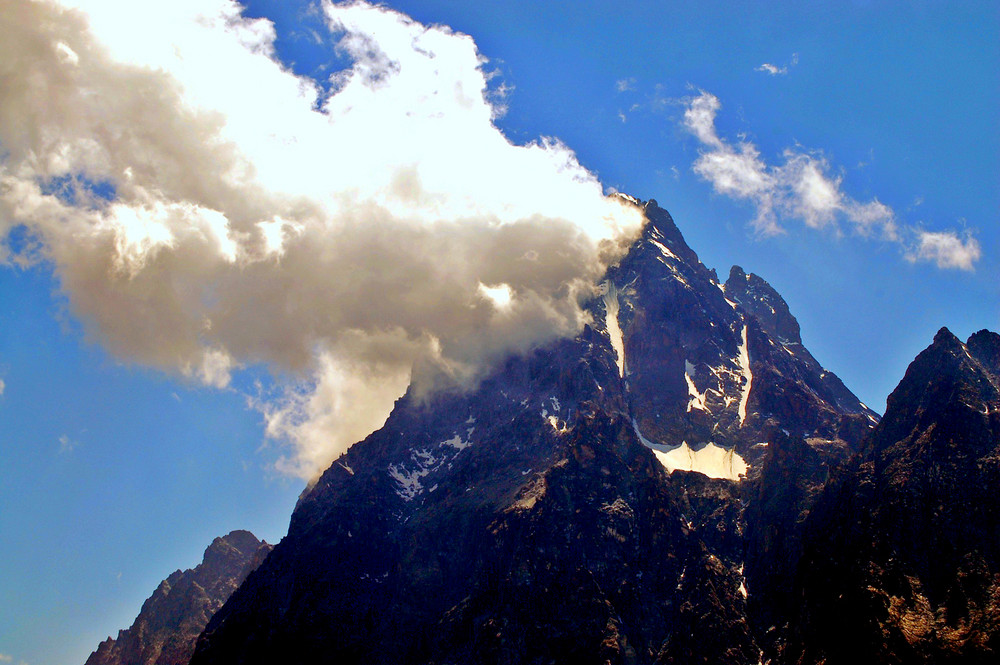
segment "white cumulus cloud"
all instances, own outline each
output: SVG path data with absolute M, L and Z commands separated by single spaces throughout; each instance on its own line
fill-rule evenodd
M 242 368 L 263 363 L 280 375 L 301 377 L 283 393 L 257 405 L 265 415 L 269 432 L 294 444 L 281 466 L 309 478 L 380 421 L 405 387 L 415 363 L 418 391 L 441 381 L 471 382 L 497 358 L 578 331 L 586 319 L 577 302 L 642 225 L 640 212 L 617 197 L 605 197 L 601 184 L 558 139 L 515 145 L 492 123 L 501 110 L 473 38 L 440 26 L 427 27 L 391 9 L 358 2 L 322 5 L 330 39 L 351 63 L 332 77 L 330 87 L 290 71 L 276 56 L 272 23 L 244 16 L 240 5 L 230 0 L 182 0 L 166 3 L 123 3 L 104 0 L 0 0 L 0 242 L 27 234 L 31 242 L 2 242 L 0 261 L 48 260 L 86 332 L 120 358 L 184 375 L 221 388 Z M 510 300 L 502 308 L 480 288 L 503 284 Z
M 911 261 L 923 260 L 932 261 L 940 268 L 955 268 L 965 270 L 972 270 L 975 264 L 981 257 L 981 249 L 977 240 L 966 234 L 964 238 L 959 236 L 955 231 L 933 232 L 919 230 L 917 234 L 917 244 L 906 256 Z
M 743 139 L 734 143 L 720 138 L 715 123 L 721 103 L 715 95 L 702 91 L 696 96 L 685 100 L 684 125 L 701 143 L 701 150 L 692 167 L 696 173 L 711 184 L 717 193 L 736 199 L 749 201 L 755 206 L 756 216 L 752 223 L 759 234 L 770 235 L 786 232 L 786 222 L 796 220 L 814 229 L 827 228 L 839 232 L 845 222 L 856 235 L 897 243 L 910 261 L 933 261 L 938 267 L 971 270 L 982 254 L 978 243 L 970 234 L 961 239 L 954 231 L 929 232 L 910 225 L 900 224 L 893 209 L 877 199 L 864 202 L 856 200 L 842 190 L 843 176 L 837 174 L 822 153 L 797 147 L 786 149 L 777 163 L 767 163 L 754 143 Z

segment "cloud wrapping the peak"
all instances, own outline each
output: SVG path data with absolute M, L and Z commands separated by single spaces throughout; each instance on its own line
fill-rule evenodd
M 982 254 L 978 242 L 968 233 L 963 240 L 954 231 L 928 232 L 913 226 L 900 224 L 893 209 L 876 199 L 866 202 L 857 201 L 842 190 L 843 176 L 833 174 L 833 168 L 823 154 L 797 147 L 784 150 L 781 162 L 772 164 L 763 159 L 757 146 L 744 139 L 732 144 L 719 136 L 715 123 L 721 103 L 715 95 L 702 90 L 697 96 L 686 99 L 683 125 L 702 145 L 692 169 L 711 184 L 717 193 L 736 199 L 749 201 L 755 206 L 756 216 L 752 223 L 755 230 L 764 236 L 787 232 L 785 222 L 796 220 L 813 229 L 830 229 L 839 233 L 844 222 L 856 235 L 898 244 L 909 261 L 932 261 L 940 268 L 971 270 Z
M 586 319 L 577 302 L 642 225 L 640 212 L 617 197 L 605 197 L 601 184 L 565 145 L 552 138 L 515 146 L 498 129 L 483 59 L 471 38 L 441 26 L 428 27 L 390 9 L 362 3 L 322 4 L 329 34 L 351 65 L 333 75 L 329 89 L 292 72 L 276 58 L 272 23 L 243 16 L 241 6 L 228 0 L 125 4 L 102 0 L 0 0 L 0 240 L 9 241 L 12 229 L 25 229 L 35 243 L 3 243 L 0 262 L 49 261 L 88 335 L 123 359 L 179 373 L 221 388 L 243 367 L 261 363 L 292 379 L 279 394 L 255 400 L 272 434 L 295 444 L 281 467 L 310 478 L 358 438 L 380 425 L 418 363 L 418 390 L 441 378 L 470 382 L 499 358 L 578 331 Z M 506 284 L 511 300 L 501 308 L 480 288 Z

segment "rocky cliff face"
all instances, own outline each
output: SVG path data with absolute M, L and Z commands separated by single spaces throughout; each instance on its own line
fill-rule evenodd
M 198 636 L 215 613 L 243 581 L 249 572 L 258 566 L 271 549 L 270 545 L 259 540 L 248 531 L 234 531 L 226 536 L 215 539 L 205 552 L 202 562 L 195 568 L 170 574 L 144 603 L 138 616 L 130 628 L 120 631 L 117 637 L 103 641 L 87 660 L 85 665 L 186 665 L 190 660 Z
M 621 371 L 630 412 L 638 432 L 669 466 L 693 452 L 695 461 L 709 460 L 717 447 L 734 453 L 731 480 L 748 464 L 747 473 L 753 478 L 776 431 L 808 440 L 809 445 L 832 459 L 844 459 L 878 418 L 831 373 L 825 370 L 801 344 L 797 323 L 781 297 L 763 279 L 734 267 L 726 284 L 721 284 L 686 244 L 669 214 L 653 201 L 644 207 L 649 221 L 641 238 L 619 265 L 609 272 L 603 314 L 595 312 L 614 342 L 617 334 L 625 351 Z
M 805 525 L 804 551 L 794 594 L 799 600 L 781 656 L 787 662 L 854 663 L 861 653 L 875 663 L 994 663 L 1000 659 L 1000 503 L 997 499 L 1000 470 L 1000 335 L 982 330 L 964 343 L 942 328 L 931 346 L 918 356 L 888 400 L 886 414 L 860 455 L 833 477 Z
M 762 279 L 735 268 L 725 285 L 697 259 L 666 212 L 651 201 L 643 206 L 649 221 L 642 235 L 588 306 L 594 321 L 578 336 L 509 360 L 473 390 L 440 393 L 425 401 L 404 395 L 383 427 L 336 461 L 297 506 L 286 538 L 212 619 L 198 643 L 192 664 L 300 662 L 371 663 L 649 663 L 716 662 L 756 664 L 772 639 L 757 617 L 788 612 L 792 580 L 780 574 L 776 583 L 766 557 L 784 556 L 792 570 L 800 553 L 799 528 L 830 468 L 856 450 L 878 418 L 802 348 L 797 325 L 783 301 Z M 767 519 L 779 526 L 776 533 L 760 526 Z

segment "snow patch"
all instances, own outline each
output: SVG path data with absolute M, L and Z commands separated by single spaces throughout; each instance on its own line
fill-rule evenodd
M 743 458 L 732 449 L 726 449 L 711 442 L 696 451 L 685 442 L 675 447 L 652 442 L 641 433 L 635 420 L 633 419 L 633 428 L 637 436 L 644 445 L 652 450 L 657 459 L 666 469 L 670 473 L 677 470 L 698 472 L 713 478 L 719 478 L 739 482 L 742 476 L 746 474 L 748 467 Z
M 650 241 L 659 248 L 664 257 L 680 260 L 678 256 L 675 254 L 663 244 L 656 240 L 651 239 Z
M 444 465 L 450 459 L 454 458 L 455 453 L 441 452 L 437 455 L 432 449 L 410 450 L 410 458 L 416 468 L 409 469 L 403 464 L 389 464 L 388 469 L 388 474 L 397 484 L 396 493 L 405 501 L 409 502 L 424 491 L 421 480 Z M 460 451 L 472 444 L 469 440 L 464 440 L 457 435 L 438 444 L 438 448 L 448 446 Z M 434 491 L 437 487 L 436 483 L 429 491 Z
M 439 446 L 446 446 L 451 447 L 459 451 L 463 450 L 471 446 L 473 442 L 468 438 L 464 439 L 456 433 L 453 437 L 439 443 Z M 475 428 L 471 428 L 466 432 L 469 436 Z
M 561 433 L 567 430 L 564 422 L 562 425 L 556 415 L 548 416 L 547 420 L 555 432 Z
M 743 377 L 745 382 L 742 388 L 739 406 L 739 417 L 740 427 L 744 424 L 746 416 L 746 409 L 753 378 L 750 366 L 750 361 L 747 340 L 747 327 L 745 324 L 742 331 L 741 343 L 737 359 Z
M 338 461 L 337 464 L 342 468 L 350 475 L 354 476 L 354 470 L 348 465 L 342 462 Z
M 679 446 L 675 446 L 664 452 L 654 449 L 654 454 L 669 473 L 678 470 L 698 472 L 710 477 L 725 479 L 738 482 L 741 476 L 745 475 L 748 467 L 742 457 L 737 454 L 734 449 L 725 449 L 711 442 L 698 450 L 692 449 L 685 441 Z
M 641 202 L 636 198 L 630 195 L 620 192 L 612 192 L 612 195 L 616 196 L 628 201 L 637 206 L 641 205 Z
M 705 392 L 699 393 L 690 372 L 685 371 L 685 379 L 687 383 L 689 394 L 689 400 L 687 406 L 687 413 L 694 409 L 698 409 L 703 411 L 707 411 L 706 406 L 707 388 Z M 686 365 L 691 365 L 686 362 Z
M 399 496 L 405 501 L 410 501 L 423 491 L 423 487 L 420 480 L 430 472 L 430 469 L 424 468 L 419 468 L 413 471 L 409 471 L 402 467 L 398 467 L 393 464 L 389 464 L 389 475 L 397 482 L 399 486 L 396 491 Z
M 620 377 L 624 377 L 625 369 L 625 353 L 623 341 L 623 337 L 618 318 L 620 308 L 617 289 L 613 283 L 609 281 L 605 282 L 606 288 L 604 299 L 606 314 L 606 327 L 610 336 L 612 346 L 616 354 L 616 364 L 619 370 Z

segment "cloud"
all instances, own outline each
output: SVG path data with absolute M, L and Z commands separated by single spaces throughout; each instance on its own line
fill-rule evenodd
M 772 76 L 783 76 L 788 74 L 790 68 L 798 64 L 799 58 L 798 53 L 793 53 L 789 65 L 779 66 L 769 63 L 764 63 L 757 67 L 756 67 L 754 71 L 766 73 Z
M 67 435 L 64 434 L 59 436 L 58 440 L 59 444 L 59 454 L 68 454 L 74 451 L 79 446 L 79 442 L 70 439 Z
M 976 261 L 981 258 L 981 249 L 978 241 L 967 234 L 963 239 L 955 231 L 931 232 L 921 230 L 917 232 L 917 244 L 906 256 L 911 261 L 925 260 L 934 262 L 940 268 L 955 268 L 965 270 L 972 270 Z
M 630 91 L 635 89 L 636 80 L 633 76 L 628 78 L 620 79 L 616 81 L 616 90 L 619 92 L 623 92 Z
M 685 100 L 684 125 L 701 143 L 702 148 L 692 167 L 696 173 L 711 184 L 717 193 L 736 199 L 750 201 L 756 207 L 756 216 L 751 225 L 763 236 L 787 232 L 784 222 L 796 220 L 811 228 L 839 231 L 844 223 L 857 235 L 899 244 L 907 260 L 916 261 L 933 261 L 938 267 L 971 270 L 981 254 L 978 242 L 968 234 L 962 240 L 954 231 L 928 232 L 910 225 L 900 224 L 893 209 L 876 198 L 866 202 L 857 201 L 842 190 L 843 176 L 838 175 L 822 153 L 797 147 L 785 149 L 780 162 L 772 164 L 763 159 L 757 146 L 745 139 L 732 144 L 718 136 L 715 120 L 721 105 L 717 97 L 703 90 L 696 96 Z
M 778 67 L 769 63 L 764 63 L 755 69 L 755 71 L 768 73 L 770 76 L 785 75 L 788 73 L 788 66 Z
M 514 145 L 493 123 L 501 109 L 473 39 L 443 26 L 425 26 L 398 12 L 360 2 L 322 5 L 330 40 L 350 64 L 323 83 L 295 74 L 276 58 L 272 23 L 248 17 L 230 0 L 184 0 L 168 3 L 111 3 L 95 0 L 0 1 L 0 260 L 16 263 L 49 262 L 87 334 L 120 358 L 221 387 L 248 366 L 265 365 L 281 378 L 282 393 L 254 399 L 272 434 L 293 444 L 281 466 L 309 478 L 383 418 L 412 375 L 418 393 L 444 381 L 469 383 L 502 356 L 577 332 L 586 320 L 577 300 L 622 252 L 641 225 L 641 213 L 617 197 L 605 197 L 601 183 L 555 138 Z M 480 291 L 481 284 L 508 286 L 510 303 L 502 308 Z
M 4 393 L 6 388 L 6 384 L 4 380 L 0 378 L 0 395 L 1 397 Z
M 4 653 L 0 653 L 0 662 L 10 662 L 14 659 L 13 658 L 12 656 Z

